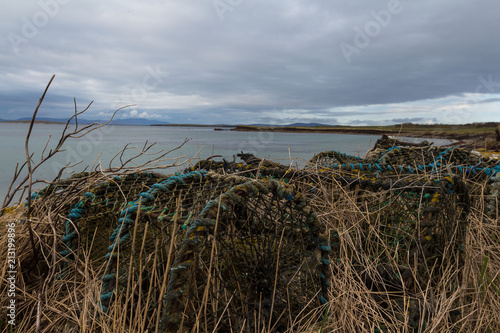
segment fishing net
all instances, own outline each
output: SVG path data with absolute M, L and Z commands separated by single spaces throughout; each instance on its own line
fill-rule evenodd
M 361 158 L 340 153 L 333 151 L 325 152 L 315 155 L 310 161 L 310 167 L 318 170 L 322 170 L 327 168 L 352 171 L 366 173 L 404 173 L 402 174 L 415 173 L 424 174 L 429 172 L 452 173 L 468 176 L 484 175 L 489 176 L 496 174 L 500 169 L 500 164 L 498 160 L 486 158 L 462 148 L 454 147 L 429 146 L 424 146 L 408 147 L 396 146 L 386 149 L 378 148 L 368 152 L 365 158 Z
M 128 199 L 134 197 L 150 184 L 157 182 L 156 178 L 162 175 L 151 173 L 138 173 L 113 177 L 100 172 L 85 172 L 76 174 L 69 178 L 59 181 L 34 192 L 31 197 L 31 204 L 30 211 L 26 210 L 19 222 L 22 226 L 28 218 L 38 227 L 41 235 L 46 235 L 54 232 L 58 235 L 61 242 L 56 245 L 59 253 L 62 272 L 56 276 L 61 279 L 66 273 L 68 262 L 74 263 L 80 249 L 92 249 L 94 255 L 91 259 L 96 259 L 99 264 L 100 254 L 104 254 L 107 247 L 107 239 L 101 235 L 110 235 L 110 231 L 115 226 L 119 209 L 125 206 Z M 36 252 L 48 250 L 48 241 L 41 237 L 38 242 L 39 247 L 31 252 L 32 258 L 26 258 L 23 269 L 29 274 L 37 264 L 33 259 Z M 42 223 L 48 218 L 50 223 Z
M 49 252 L 51 246 L 49 230 L 53 230 L 57 239 L 58 263 L 53 278 L 56 284 L 68 286 L 79 281 L 72 281 L 88 265 L 94 269 L 104 267 L 99 305 L 105 313 L 115 298 L 136 304 L 141 298 L 161 299 L 161 286 L 166 284 L 168 258 L 175 253 L 175 247 L 169 252 L 170 242 L 182 241 L 185 230 L 210 200 L 225 192 L 236 184 L 247 182 L 247 178 L 219 174 L 203 171 L 196 171 L 185 175 L 167 176 L 155 173 L 143 172 L 126 175 L 110 176 L 100 173 L 83 173 L 42 189 L 33 194 L 31 221 L 36 233 L 40 235 L 37 250 L 30 253 Z M 25 282 L 31 285 L 30 272 L 37 265 L 31 256 L 22 260 Z M 158 302 L 149 302 L 147 312 L 151 315 L 158 307 Z M 49 274 L 50 266 L 44 265 L 42 275 Z M 55 218 L 45 223 L 47 214 Z M 23 247 L 30 246 L 28 238 Z
M 204 330 L 249 332 L 260 331 L 265 328 L 274 331 L 282 331 L 293 323 L 315 312 L 319 306 L 325 303 L 327 254 L 329 250 L 324 227 L 303 196 L 292 188 L 276 181 L 251 181 L 235 186 L 215 200 L 210 201 L 198 217 L 191 225 L 175 259 L 172 275 L 165 298 L 165 309 L 162 321 L 163 329 L 176 332 L 183 327 L 192 327 L 197 322 L 202 324 Z
M 355 277 L 366 286 L 376 302 L 386 311 L 388 317 L 406 318 L 411 317 L 410 324 L 417 328 L 419 322 L 428 320 L 431 315 L 428 304 L 424 304 L 416 291 L 422 286 L 435 286 L 443 275 L 444 261 L 460 267 L 464 262 L 461 252 L 465 239 L 467 224 L 467 215 L 471 207 L 470 198 L 472 191 L 460 177 L 431 174 L 420 175 L 413 173 L 406 174 L 366 172 L 322 168 L 318 170 L 310 168 L 299 170 L 288 169 L 284 167 L 259 169 L 258 176 L 265 179 L 279 178 L 291 184 L 308 198 L 310 205 L 319 213 L 339 222 L 333 225 L 329 223 L 330 240 L 333 251 L 329 258 L 334 262 L 334 273 L 352 270 Z M 219 172 L 231 172 L 230 168 L 219 165 Z M 337 154 L 341 158 L 345 158 L 346 154 Z
M 216 161 L 211 158 L 199 161 L 192 166 L 185 169 L 184 173 L 196 170 L 211 170 L 218 173 L 229 174 L 236 174 L 252 178 L 272 177 L 277 178 L 292 170 L 290 167 L 271 161 L 265 159 L 261 159 L 251 154 L 247 154 L 242 152 L 236 155 L 236 156 L 240 158 L 243 162 L 227 161 L 224 159 L 221 161 Z
M 351 193 L 355 195 L 359 218 L 356 222 L 355 228 L 363 232 L 355 234 L 363 248 L 362 253 L 372 253 L 366 259 L 375 260 L 376 264 L 384 264 L 392 261 L 399 266 L 407 262 L 409 256 L 415 264 L 430 267 L 440 264 L 446 251 L 457 252 L 464 239 L 467 212 L 470 207 L 467 187 L 458 179 L 447 178 L 431 180 L 421 185 L 409 183 L 406 187 L 396 188 L 374 192 L 369 188 L 364 188 L 357 184 Z M 338 251 L 336 256 L 345 257 L 344 249 L 340 246 L 338 232 L 334 232 L 332 240 L 332 247 Z M 422 279 L 429 278 L 421 272 Z
M 403 174 L 382 176 L 368 173 L 358 175 L 348 172 L 325 169 L 317 171 L 308 169 L 300 170 L 293 170 L 282 168 L 259 170 L 259 175 L 264 178 L 280 178 L 292 184 L 308 197 L 311 204 L 321 211 L 321 195 L 326 200 L 335 200 L 340 201 L 354 198 L 359 215 L 356 224 L 365 236 L 357 240 L 369 247 L 371 243 L 366 241 L 366 235 L 383 235 L 384 250 L 391 249 L 398 252 L 398 264 L 405 262 L 407 257 L 416 255 L 423 260 L 441 259 L 446 248 L 451 246 L 454 251 L 463 240 L 466 216 L 471 207 L 470 198 L 472 191 L 459 177 L 450 176 Z M 380 229 L 374 229 L 374 224 L 359 223 L 366 220 L 375 221 Z M 498 185 L 492 177 L 491 193 L 498 194 L 494 189 Z M 332 243 L 338 245 L 338 240 L 333 236 Z M 387 253 L 387 257 L 395 257 Z
M 417 143 L 406 141 L 400 140 L 395 137 L 390 137 L 384 134 L 383 136 L 376 141 L 372 150 L 380 149 L 385 150 L 389 149 L 396 146 L 405 147 L 424 147 L 433 145 L 434 144 L 426 140 Z
M 67 259 L 74 260 L 75 251 L 82 248 L 90 251 L 90 258 L 94 264 L 99 265 L 103 263 L 107 248 L 109 245 L 109 237 L 116 226 L 119 216 L 119 212 L 125 208 L 127 203 L 135 198 L 142 192 L 148 190 L 150 186 L 160 181 L 165 177 L 164 175 L 145 172 L 110 177 L 110 179 L 103 181 L 97 181 L 96 184 L 80 190 L 81 195 L 78 201 L 67 214 L 67 218 L 65 224 L 65 232 L 62 240 L 67 248 L 61 251 L 61 255 L 66 256 Z
M 116 176 L 100 172 L 84 172 L 54 183 L 33 193 L 30 209 L 21 206 L 14 210 L 11 220 L 17 223 L 16 247 L 18 255 L 17 262 L 19 269 L 18 279 L 24 297 L 19 297 L 19 320 L 30 313 L 32 298 L 25 296 L 38 291 L 41 276 L 46 286 L 53 285 L 49 293 L 60 302 L 67 300 L 69 295 L 75 293 L 79 286 L 86 283 L 83 272 L 90 268 L 92 272 L 98 272 L 103 263 L 109 243 L 109 237 L 116 226 L 120 210 L 124 208 L 127 202 L 166 176 L 155 173 L 141 172 Z M 15 212 L 23 212 L 20 216 Z
M 354 156 L 339 152 L 335 151 L 326 151 L 315 155 L 309 162 L 314 165 L 325 166 L 333 165 L 338 164 L 355 163 L 359 163 L 363 161 L 363 159 L 357 156 Z
M 180 242 L 183 238 L 182 234 L 210 200 L 228 190 L 232 186 L 248 179 L 235 176 L 225 176 L 204 171 L 194 171 L 187 174 L 170 177 L 161 182 L 151 185 L 148 190 L 136 195 L 121 211 L 120 216 L 114 226 L 114 230 L 110 235 L 105 258 L 107 262 L 106 274 L 102 277 L 103 283 L 101 296 L 102 308 L 106 311 L 112 301 L 113 297 L 121 293 L 130 293 L 131 280 L 140 281 L 145 287 L 142 292 L 146 294 L 151 293 L 159 294 L 166 281 L 163 277 L 167 277 L 167 264 L 171 256 L 175 253 L 176 247 L 171 247 L 170 243 Z M 158 304 L 151 304 L 152 313 Z M 133 296 L 139 299 L 141 291 L 135 291 L 139 294 Z
M 363 188 L 362 184 L 357 184 L 350 194 L 357 199 L 355 206 L 358 211 L 340 224 L 338 229 L 332 228 L 332 258 L 343 258 L 334 262 L 334 268 L 338 273 L 350 269 L 354 270 L 353 274 L 371 291 L 374 299 L 386 312 L 388 317 L 407 318 L 411 327 L 418 328 L 420 322 L 427 321 L 432 314 L 428 303 L 426 308 L 422 298 L 417 292 L 423 286 L 434 289 L 446 272 L 444 267 L 461 267 L 464 262 L 462 251 L 464 245 L 467 225 L 467 214 L 470 207 L 469 198 L 469 190 L 461 180 L 456 178 L 447 177 L 442 179 L 431 180 L 423 184 L 409 183 L 404 187 L 372 192 L 372 188 Z M 345 203 L 352 209 L 352 203 Z

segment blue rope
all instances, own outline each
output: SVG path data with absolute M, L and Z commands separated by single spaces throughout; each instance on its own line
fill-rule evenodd
M 435 161 L 435 163 L 439 160 L 441 160 L 444 156 L 444 155 L 448 154 L 449 151 L 455 149 L 456 147 L 452 146 L 454 147 L 451 147 L 443 151 L 436 157 L 434 161 Z
M 139 209 L 139 203 L 146 204 L 155 200 L 156 196 L 159 192 L 169 192 L 169 190 L 179 184 L 186 184 L 186 180 L 190 181 L 203 178 L 207 172 L 206 170 L 191 171 L 190 173 L 176 176 L 172 176 L 162 182 L 152 185 L 148 191 L 140 193 L 138 199 L 127 204 L 127 207 L 121 211 L 117 226 L 110 237 L 111 244 L 108 248 L 108 252 L 105 257 L 107 264 L 106 274 L 101 278 L 103 282 L 101 293 L 101 309 L 106 313 L 108 309 L 102 302 L 111 302 L 114 294 L 114 289 L 108 290 L 109 282 L 117 278 L 116 272 L 113 272 L 114 264 L 117 254 L 115 249 L 131 238 L 130 231 L 135 222 L 133 217 Z
M 381 164 L 383 157 L 391 151 L 395 150 L 399 150 L 402 148 L 396 146 L 388 149 L 376 162 L 362 163 L 336 163 L 323 165 L 327 168 L 334 168 L 351 170 L 353 171 L 357 169 L 364 170 L 366 169 L 372 171 L 376 170 L 381 171 L 394 171 L 397 166 L 401 172 L 416 173 L 419 171 L 424 171 L 428 170 L 434 172 L 438 171 L 439 168 L 444 166 L 442 162 L 448 154 L 458 147 L 451 147 L 446 149 L 437 155 L 433 162 L 426 165 L 417 165 L 415 168 L 410 165 L 404 165 L 392 166 L 388 164 Z M 473 166 L 457 165 L 446 165 L 451 168 L 457 169 L 460 174 L 464 174 L 464 168 L 466 176 L 468 174 L 476 175 L 482 173 L 487 176 L 494 176 L 500 172 L 500 163 L 493 167 L 487 167 L 479 168 L 481 161 L 479 163 Z M 341 156 L 345 156 L 362 160 L 360 157 L 347 155 L 343 153 L 332 151 L 328 152 Z
M 85 206 L 86 201 L 93 198 L 94 196 L 91 192 L 85 192 L 82 198 L 78 203 L 74 205 L 69 214 L 65 224 L 65 235 L 62 240 L 67 248 L 59 252 L 62 257 L 72 259 L 71 255 L 75 249 L 73 245 L 73 241 L 77 236 L 78 233 L 75 227 L 78 223 L 78 219 L 82 218 L 86 211 Z M 67 262 L 63 262 L 61 273 L 56 276 L 56 279 L 60 279 L 67 274 Z
M 356 165 L 352 163 L 348 164 L 337 164 L 337 163 L 325 166 L 326 168 L 339 169 L 347 169 L 353 171 L 358 169 L 363 170 L 367 169 L 371 171 L 375 169 L 379 171 L 394 171 L 397 166 L 401 172 L 413 173 L 417 173 L 419 171 L 424 171 L 428 170 L 433 172 L 437 171 L 439 167 L 444 166 L 438 162 L 434 162 L 426 165 L 418 165 L 414 168 L 410 165 L 405 166 L 403 165 L 394 166 L 381 164 L 377 163 L 360 163 Z M 478 167 L 481 163 L 481 162 L 473 166 L 453 165 L 449 165 L 449 168 L 457 169 L 462 175 L 465 167 L 466 175 L 470 173 L 474 175 L 481 173 L 483 173 L 487 176 L 493 176 L 500 172 L 500 163 L 494 167 L 484 167 L 482 168 Z
M 396 146 L 392 147 L 391 147 L 385 152 L 381 155 L 377 162 L 379 162 L 380 163 L 385 156 L 390 152 L 393 150 L 400 150 L 400 147 Z
M 465 171 L 467 172 L 465 173 L 468 173 L 477 167 L 483 162 L 480 160 L 479 163 L 474 166 L 473 166 Z

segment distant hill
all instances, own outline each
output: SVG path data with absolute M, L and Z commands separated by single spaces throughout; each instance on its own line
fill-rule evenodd
M 291 127 L 316 127 L 320 126 L 325 127 L 332 127 L 336 125 L 329 125 L 318 123 L 294 123 L 292 124 L 286 125 L 284 126 Z
M 131 118 L 127 119 L 115 119 L 109 124 L 116 125 L 153 125 L 164 124 L 168 124 L 168 122 L 154 120 L 141 118 Z
M 283 125 L 263 124 L 252 124 L 248 126 L 268 127 L 316 127 L 320 126 L 325 127 L 332 127 L 337 125 L 329 125 L 318 123 L 293 123 L 291 124 Z
M 112 125 L 146 125 L 169 124 L 163 121 L 154 120 L 139 118 L 129 118 L 127 119 L 114 119 L 109 123 Z M 57 118 L 39 117 L 35 120 L 39 122 L 58 123 L 66 123 L 68 118 Z M 78 118 L 78 123 L 84 125 L 95 123 L 104 123 L 108 120 L 84 119 Z M 31 117 L 18 118 L 20 119 L 12 120 L 0 119 L 0 122 L 31 122 Z M 74 118 L 70 123 L 75 123 Z
M 236 125 L 221 124 L 213 125 L 191 124 L 173 124 L 168 122 L 141 118 L 129 118 L 127 119 L 114 119 L 109 123 L 112 125 L 142 125 L 146 126 L 150 125 L 159 126 L 163 125 L 166 126 L 182 126 L 215 127 L 227 127 L 238 126 Z M 334 127 L 337 125 L 329 125 L 318 123 L 293 123 L 291 124 L 282 125 L 264 124 L 256 124 L 248 125 L 246 126 L 269 127 Z M 35 120 L 40 123 L 66 123 L 68 118 L 60 118 L 38 117 Z M 98 119 L 88 119 L 78 118 L 78 123 L 84 125 L 95 123 L 104 123 L 108 120 Z M 32 117 L 24 117 L 18 119 L 12 120 L 0 119 L 0 122 L 30 122 Z M 73 119 L 71 123 L 76 123 Z
M 165 123 L 163 122 L 159 124 L 152 124 L 152 126 L 159 126 L 178 127 L 236 127 L 237 125 L 217 124 L 179 124 Z

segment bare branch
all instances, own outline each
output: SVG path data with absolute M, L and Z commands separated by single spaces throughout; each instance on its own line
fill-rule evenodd
M 104 124 L 96 123 L 85 125 L 79 124 L 78 117 L 89 109 L 93 102 L 90 102 L 82 111 L 78 111 L 76 99 L 74 99 L 75 106 L 74 113 L 67 121 L 55 146 L 50 149 L 48 148 L 52 135 L 50 135 L 41 153 L 40 159 L 36 164 L 33 160 L 34 153 L 29 153 L 29 141 L 38 110 L 54 77 L 53 76 L 46 88 L 35 110 L 25 142 L 26 160 L 23 164 L 17 164 L 12 182 L 4 199 L 0 214 L 1 215 L 6 207 L 10 205 L 16 196 L 20 193 L 19 202 L 22 200 L 27 190 L 28 193 L 28 207 L 31 207 L 31 195 L 33 185 L 38 183 L 49 184 L 60 184 L 63 173 L 69 169 L 79 165 L 82 161 L 73 164 L 69 163 L 61 167 L 57 175 L 52 181 L 40 180 L 33 180 L 34 172 L 42 165 L 55 155 L 64 151 L 63 146 L 69 138 L 80 138 L 90 133 L 103 127 L 111 122 L 118 111 L 134 105 L 129 105 L 121 107 L 114 111 L 112 115 Z M 150 144 L 146 141 L 142 147 L 132 147 L 128 144 L 117 154 L 111 159 L 108 170 L 100 170 L 103 176 L 132 173 L 139 172 L 156 168 L 163 168 L 174 167 L 186 163 L 188 159 L 181 161 L 184 157 L 181 155 L 175 158 L 166 158 L 165 156 L 175 150 L 179 149 L 190 140 L 186 139 L 183 143 L 176 147 L 165 152 L 161 150 L 156 152 L 151 152 L 156 143 Z M 95 168 L 101 169 L 97 158 L 90 169 L 93 173 Z M 128 150 L 136 149 L 137 153 L 128 158 Z M 139 158 L 145 156 L 151 156 L 146 162 L 139 162 Z M 112 164 L 118 160 L 120 164 L 114 168 Z M 27 175 L 22 177 L 20 176 L 27 168 Z M 75 128 L 71 128 L 74 118 Z M 88 170 L 88 166 L 83 169 Z
M 45 151 L 49 143 L 52 136 L 50 133 L 47 141 L 42 151 L 41 155 L 41 159 L 43 160 Z M 49 153 L 50 155 L 50 152 L 53 150 L 50 150 Z
M 25 150 L 27 162 L 28 174 L 28 193 L 32 192 L 33 175 L 33 171 L 31 163 L 32 158 L 33 154 L 30 155 L 29 150 L 29 140 L 38 111 L 53 80 L 55 76 L 54 74 L 50 80 L 45 89 L 34 112 L 25 141 Z M 38 252 L 36 249 L 33 232 L 31 225 L 31 212 L 32 208 L 31 203 L 31 197 L 32 196 L 28 195 L 27 202 L 27 225 L 30 237 L 31 246 L 34 254 L 33 257 L 33 262 L 38 263 Z
M 46 87 L 44 92 L 41 97 L 37 106 L 33 114 L 32 120 L 31 120 L 29 128 L 25 142 L 25 149 L 27 161 L 28 173 L 29 180 L 28 187 L 29 193 L 31 193 L 32 174 L 33 172 L 31 164 L 31 157 L 29 153 L 29 148 L 28 146 L 30 137 L 38 111 L 52 82 L 55 77 L 55 75 L 53 75 L 50 80 Z M 28 197 L 28 212 L 30 209 L 31 201 L 31 197 Z
M 78 130 L 78 117 L 77 119 L 78 114 L 76 100 L 76 98 L 74 98 L 74 107 L 75 107 L 74 111 L 75 127 L 75 131 Z
M 49 150 L 48 154 L 44 156 L 50 140 L 50 136 L 41 154 L 40 161 L 33 165 L 33 159 L 34 153 L 29 154 L 29 141 L 38 111 L 44 99 L 49 87 L 55 76 L 54 74 L 49 82 L 34 112 L 25 142 L 26 160 L 21 166 L 17 165 L 14 175 L 0 210 L 0 217 L 4 210 L 4 208 L 10 205 L 17 193 L 22 190 L 23 192 L 27 190 L 32 193 L 33 175 L 36 170 L 50 158 L 60 152 L 65 151 L 62 148 L 67 139 L 72 138 L 80 138 L 108 124 L 113 119 L 117 112 L 133 105 L 128 105 L 115 110 L 110 119 L 105 124 L 94 123 L 78 128 L 78 122 L 74 131 L 68 132 L 73 118 L 77 123 L 77 117 L 88 110 L 93 101 L 87 105 L 83 111 L 78 111 L 75 104 L 75 112 L 67 121 L 58 142 L 55 147 Z M 25 166 L 27 166 L 27 175 L 15 186 Z M 68 164 L 59 171 L 58 178 L 61 176 L 63 171 L 72 166 Z M 31 197 L 28 197 L 28 202 L 27 206 L 31 207 Z M 73 165 L 77 165 L 82 162 Z

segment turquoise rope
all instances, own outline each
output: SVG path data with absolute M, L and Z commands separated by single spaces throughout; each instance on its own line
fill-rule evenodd
M 348 164 L 334 164 L 324 166 L 327 168 L 338 169 L 356 170 L 358 169 L 363 170 L 366 168 L 371 171 L 375 169 L 382 171 L 394 171 L 395 166 L 387 165 L 383 165 L 376 163 L 361 163 L 356 165 Z M 474 166 L 450 165 L 449 168 L 456 169 L 463 174 L 464 168 L 468 167 L 465 171 L 465 175 L 471 174 L 475 176 L 481 173 L 489 177 L 495 175 L 500 172 L 500 164 L 494 167 L 487 167 L 479 168 L 480 163 Z M 417 165 L 414 169 L 411 165 L 405 166 L 401 165 L 397 166 L 401 172 L 413 173 L 417 173 L 419 171 L 427 171 L 436 172 L 437 168 L 442 165 L 439 163 L 433 163 L 425 165 Z
M 135 222 L 133 217 L 137 212 L 139 208 L 139 203 L 146 204 L 155 200 L 157 194 L 161 192 L 169 192 L 169 190 L 179 184 L 185 184 L 187 180 L 202 179 L 208 171 L 203 170 L 198 171 L 193 171 L 187 174 L 176 176 L 172 176 L 162 182 L 152 185 L 148 191 L 140 193 L 138 199 L 127 204 L 127 207 L 121 211 L 117 227 L 110 237 L 111 244 L 108 248 L 108 252 L 105 257 L 107 264 L 106 274 L 102 277 L 103 283 L 101 291 L 101 302 L 112 302 L 114 294 L 114 289 L 108 291 L 109 282 L 117 278 L 117 273 L 113 271 L 115 260 L 117 256 L 115 249 L 131 238 L 130 230 Z M 101 303 L 101 308 L 105 313 L 109 309 Z
M 426 165 L 418 165 L 414 167 L 410 165 L 403 165 L 393 166 L 386 164 L 382 164 L 380 163 L 389 152 L 393 150 L 399 150 L 402 148 L 396 146 L 388 149 L 376 162 L 364 163 L 340 163 L 326 164 L 325 168 L 332 168 L 352 170 L 364 170 L 366 169 L 372 171 L 376 170 L 381 171 L 394 171 L 397 166 L 401 172 L 416 173 L 419 171 L 430 171 L 435 172 L 438 168 L 443 166 L 442 162 L 448 154 L 458 147 L 451 147 L 444 150 L 435 158 L 433 162 Z M 481 173 L 487 176 L 494 176 L 500 172 L 500 163 L 494 167 L 487 167 L 479 168 L 479 165 L 482 163 L 480 159 L 479 163 L 473 166 L 467 165 L 449 165 L 450 168 L 457 169 L 459 173 L 469 175 L 471 174 L 475 176 Z M 333 151 L 327 152 L 350 158 L 362 160 L 360 157 L 347 155 L 343 153 Z
M 95 196 L 91 193 L 86 191 L 83 196 L 84 198 L 74 205 L 69 214 L 66 220 L 65 229 L 65 235 L 62 240 L 67 248 L 59 252 L 61 256 L 66 258 L 72 259 L 72 254 L 74 250 L 73 241 L 77 236 L 77 229 L 73 227 L 77 224 L 79 219 L 82 218 L 86 211 L 85 206 L 86 199 L 91 199 Z M 57 279 L 62 278 L 66 273 L 67 263 L 63 262 L 62 272 L 56 276 Z

